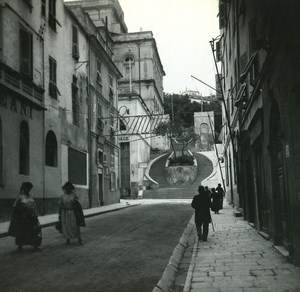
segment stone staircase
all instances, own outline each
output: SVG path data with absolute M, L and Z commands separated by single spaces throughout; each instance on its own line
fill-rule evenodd
M 158 183 L 160 188 L 170 187 L 165 177 L 164 168 L 165 170 L 165 164 L 168 157 L 169 157 L 170 153 L 167 153 L 167 154 L 158 159 L 152 166 L 149 172 L 150 177 L 155 181 Z
M 165 174 L 164 170 L 166 161 L 169 155 L 164 155 L 153 164 L 150 170 L 149 174 L 152 179 L 159 183 L 159 189 L 154 189 L 144 190 L 143 194 L 143 198 L 147 199 L 189 199 L 194 197 L 197 193 L 198 188 L 202 181 L 212 173 L 213 169 L 212 162 L 208 158 L 203 155 L 198 153 L 194 153 L 197 160 L 197 176 L 195 180 L 192 184 L 188 185 L 177 186 L 175 187 L 170 185 L 165 178 Z

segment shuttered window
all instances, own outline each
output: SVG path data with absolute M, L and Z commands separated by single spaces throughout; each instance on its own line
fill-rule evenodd
M 49 57 L 49 95 L 54 98 L 57 98 L 57 89 L 56 85 L 57 77 L 56 73 L 57 71 L 57 65 L 55 60 L 51 57 Z
M 41 14 L 44 18 L 46 15 L 46 0 L 41 0 Z
M 73 122 L 74 124 L 79 126 L 79 108 L 78 91 L 77 80 L 76 76 L 73 76 L 73 79 L 71 87 L 72 87 L 72 110 Z
M 49 17 L 48 19 L 49 25 L 55 32 L 56 30 L 56 0 L 49 0 Z
M 32 78 L 32 33 L 29 32 L 23 28 L 20 28 L 19 33 L 19 37 L 20 63 L 20 72 L 25 75 L 31 78 Z
M 72 54 L 73 58 L 78 59 L 79 59 L 79 52 L 78 35 L 78 28 L 76 26 L 72 26 Z

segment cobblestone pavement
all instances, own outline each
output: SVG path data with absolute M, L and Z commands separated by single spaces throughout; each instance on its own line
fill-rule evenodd
M 241 291 L 245 292 L 284 291 L 300 291 L 300 269 L 287 261 L 288 260 L 275 250 L 271 242 L 260 236 L 257 231 L 253 228 L 242 218 L 233 217 L 233 209 L 225 203 L 224 208 L 219 214 L 212 214 L 212 218 L 215 226 L 215 232 L 212 231 L 210 226 L 210 233 L 207 242 L 197 241 L 183 292 L 195 292 L 199 291 L 212 292 L 227 292 Z

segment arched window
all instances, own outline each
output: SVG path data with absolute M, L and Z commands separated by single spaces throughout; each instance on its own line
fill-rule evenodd
M 200 138 L 202 146 L 207 147 L 209 146 L 209 128 L 207 123 L 202 123 L 200 126 Z
M 134 74 L 134 70 L 135 60 L 133 55 L 132 54 L 129 54 L 125 55 L 123 63 L 124 67 L 124 78 L 131 81 L 133 78 Z
M 4 165 L 3 160 L 3 151 L 2 138 L 3 140 L 2 135 L 3 135 L 2 132 L 2 125 L 1 116 L 0 119 L 0 184 L 4 183 L 3 182 L 3 163 Z
M 28 175 L 29 173 L 29 129 L 28 124 L 26 121 L 22 121 L 20 127 L 20 135 L 19 154 L 19 173 L 24 175 Z
M 134 63 L 134 59 L 133 55 L 127 55 L 124 60 L 126 64 L 127 62 L 129 65 L 129 63 L 133 64 Z
M 56 137 L 53 131 L 49 131 L 47 134 L 46 139 L 45 160 L 46 164 L 48 166 L 54 167 L 57 167 L 57 142 Z

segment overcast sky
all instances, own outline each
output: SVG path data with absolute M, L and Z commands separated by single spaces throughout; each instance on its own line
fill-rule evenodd
M 192 75 L 215 87 L 215 67 L 209 41 L 219 35 L 217 12 L 218 14 L 218 4 L 217 0 L 119 0 L 121 6 L 124 12 L 125 21 L 129 32 L 139 31 L 141 29 L 144 31 L 151 30 L 155 38 L 160 56 L 166 75 L 164 78 L 164 91 L 168 93 L 177 93 L 185 91 L 186 89 L 199 91 L 203 95 L 215 92 L 204 85 L 190 77 Z
M 180 93 L 187 89 L 197 91 L 204 96 L 215 92 L 190 76 L 192 75 L 205 82 L 215 88 L 215 67 L 209 41 L 219 35 L 217 12 L 218 13 L 218 0 L 118 0 L 124 12 L 125 22 L 130 32 L 151 30 L 156 40 L 158 50 L 166 75 L 164 78 L 164 91 L 167 93 Z

